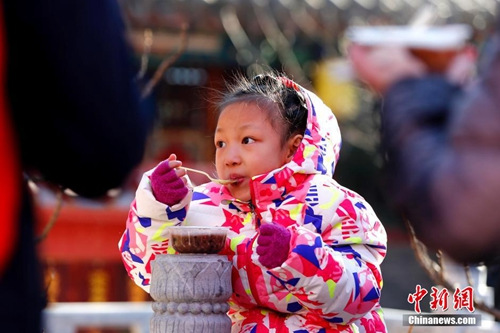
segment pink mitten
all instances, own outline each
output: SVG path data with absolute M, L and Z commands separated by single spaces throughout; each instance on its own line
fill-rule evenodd
M 262 265 L 268 268 L 273 268 L 279 266 L 287 259 L 289 252 L 289 244 L 291 235 L 289 230 L 278 224 L 263 224 L 260 228 L 260 234 L 257 239 L 257 243 L 258 245 L 256 251 L 259 256 L 259 260 Z
M 166 160 L 159 164 L 151 175 L 150 178 L 152 190 L 154 195 L 157 200 L 169 206 L 177 204 L 185 197 L 188 192 L 188 189 L 182 179 L 176 174 L 175 170 L 169 166 L 169 160 Z

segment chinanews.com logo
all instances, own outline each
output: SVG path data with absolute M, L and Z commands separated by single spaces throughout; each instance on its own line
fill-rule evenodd
M 421 287 L 421 285 L 417 285 L 414 293 L 410 293 L 407 299 L 409 303 L 414 305 L 415 314 L 407 314 L 403 315 L 403 326 L 481 326 L 481 314 L 474 314 L 475 309 L 474 306 L 473 288 L 469 286 L 462 288 L 457 287 L 454 291 L 450 291 L 446 288 L 439 289 L 435 287 L 431 287 L 430 294 L 427 289 Z M 420 304 L 428 295 L 430 299 L 430 310 L 436 313 L 422 313 Z M 448 314 L 448 310 L 456 311 L 456 314 Z M 450 295 L 453 304 L 449 304 L 450 300 Z M 467 312 L 463 313 L 465 309 Z

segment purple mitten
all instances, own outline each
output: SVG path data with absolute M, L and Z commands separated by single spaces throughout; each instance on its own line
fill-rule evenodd
M 169 161 L 166 160 L 159 164 L 150 176 L 151 185 L 153 193 L 156 199 L 157 200 L 169 206 L 177 204 L 185 197 L 188 192 L 188 189 L 182 179 L 176 174 L 174 169 L 169 166 Z
M 256 251 L 259 256 L 259 260 L 262 265 L 268 268 L 273 268 L 279 266 L 287 259 L 289 252 L 289 244 L 291 235 L 289 230 L 278 224 L 263 224 L 260 228 L 260 234 L 257 239 L 257 243 L 258 245 Z

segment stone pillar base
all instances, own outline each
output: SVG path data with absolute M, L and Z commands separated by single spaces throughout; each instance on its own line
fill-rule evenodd
M 232 293 L 231 280 L 231 271 L 232 265 L 226 256 L 201 254 L 177 254 L 173 255 L 159 255 L 152 263 L 151 297 L 155 300 L 153 307 L 154 314 L 150 324 L 150 333 L 229 333 L 231 329 L 231 320 L 226 314 L 229 309 L 227 302 Z

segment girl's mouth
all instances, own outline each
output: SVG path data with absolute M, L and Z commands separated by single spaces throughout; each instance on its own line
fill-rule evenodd
M 245 179 L 245 177 L 238 175 L 230 175 L 229 179 L 233 182 L 230 184 L 236 186 L 241 184 Z

